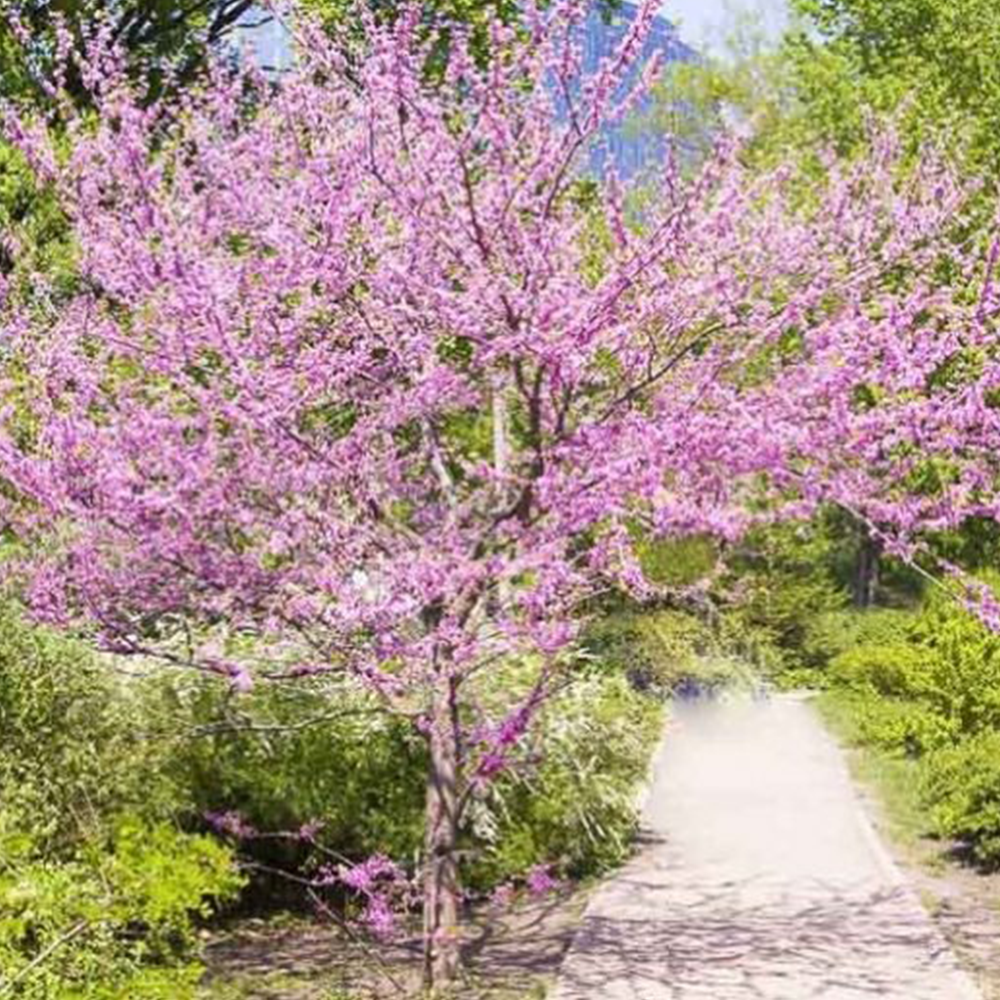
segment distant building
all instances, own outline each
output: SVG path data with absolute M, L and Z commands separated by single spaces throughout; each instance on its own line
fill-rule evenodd
M 663 161 L 666 154 L 666 139 L 662 134 L 656 135 L 647 129 L 640 129 L 632 122 L 606 131 L 590 154 L 590 169 L 599 175 L 603 174 L 609 158 L 614 164 L 617 174 L 623 178 L 630 178 L 645 168 Z M 596 72 L 602 59 L 613 54 L 637 14 L 636 5 L 623 2 L 609 17 L 596 6 L 592 8 L 584 27 L 584 73 L 588 76 Z M 693 62 L 699 58 L 697 52 L 681 40 L 674 25 L 665 18 L 657 17 L 645 42 L 640 64 L 635 67 L 627 86 L 635 84 L 644 64 L 658 52 L 663 62 Z M 649 107 L 650 99 L 646 98 L 636 110 L 640 113 Z
M 246 14 L 234 35 L 235 46 L 239 48 L 249 47 L 257 64 L 269 72 L 279 73 L 290 68 L 294 58 L 288 30 L 281 20 L 257 10 L 251 10 Z
M 630 178 L 645 168 L 663 161 L 666 150 L 666 139 L 647 130 L 640 130 L 633 123 L 606 130 L 589 155 L 589 170 L 602 176 L 610 158 L 621 178 Z M 596 73 L 602 60 L 614 53 L 636 15 L 637 9 L 633 3 L 624 2 L 613 12 L 604 11 L 594 4 L 583 26 L 583 69 L 586 76 Z M 278 21 L 251 11 L 236 36 L 236 43 L 241 46 L 248 45 L 261 66 L 272 72 L 280 72 L 290 67 L 293 57 L 287 29 Z M 641 63 L 645 62 L 659 51 L 664 62 L 693 61 L 699 57 L 694 50 L 681 41 L 675 27 L 665 18 L 657 17 L 645 43 Z M 641 65 L 634 68 L 625 88 L 635 83 L 641 70 Z

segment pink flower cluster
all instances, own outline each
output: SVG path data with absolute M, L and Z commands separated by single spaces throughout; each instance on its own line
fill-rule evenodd
M 361 897 L 364 903 L 362 924 L 377 937 L 384 939 L 391 937 L 396 929 L 396 914 L 393 907 L 393 900 L 408 890 L 409 884 L 404 872 L 393 862 L 384 856 L 376 855 L 352 866 L 342 866 L 327 871 L 330 883 L 339 882 Z

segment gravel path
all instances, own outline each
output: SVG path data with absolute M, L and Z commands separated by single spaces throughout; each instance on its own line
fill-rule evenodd
M 738 701 L 680 706 L 659 759 L 645 812 L 645 846 L 638 858 L 592 897 L 552 1000 L 943 1000 L 981 1000 L 879 841 L 860 808 L 840 752 L 807 704 L 791 695 L 760 702 Z

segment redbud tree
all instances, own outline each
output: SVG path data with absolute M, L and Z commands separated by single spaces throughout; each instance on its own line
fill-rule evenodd
M 648 177 L 642 212 L 630 217 L 625 184 L 583 176 L 588 148 L 627 114 L 657 69 L 636 67 L 658 3 L 646 1 L 614 53 L 582 80 L 581 0 L 559 0 L 489 28 L 489 59 L 477 58 L 460 24 L 451 31 L 446 71 L 427 75 L 428 37 L 417 5 L 389 26 L 368 20 L 364 41 L 333 39 L 299 20 L 297 67 L 278 82 L 222 66 L 179 104 L 142 103 L 114 46 L 97 31 L 78 62 L 96 111 L 77 114 L 66 103 L 61 131 L 8 107 L 5 130 L 58 198 L 73 230 L 76 278 L 71 293 L 9 282 L 2 307 L 6 400 L 0 451 L 4 516 L 21 555 L 7 562 L 35 618 L 93 636 L 104 648 L 222 674 L 235 686 L 321 674 L 347 677 L 416 725 L 427 743 L 426 847 L 423 862 L 427 978 L 440 983 L 457 973 L 461 890 L 457 847 L 464 809 L 478 788 L 511 765 L 548 692 L 564 680 L 581 607 L 608 584 L 648 591 L 634 553 L 636 537 L 737 536 L 750 525 L 837 502 L 872 524 L 895 552 L 910 553 L 924 532 L 996 513 L 997 365 L 992 276 L 952 234 L 966 192 L 936 159 L 901 170 L 890 136 L 874 140 L 869 157 L 806 189 L 792 170 L 748 176 L 729 140 L 690 180 L 668 161 Z M 478 686 L 514 659 L 534 675 L 502 704 L 477 697 Z M 240 655 L 220 634 L 252 641 L 255 657 Z

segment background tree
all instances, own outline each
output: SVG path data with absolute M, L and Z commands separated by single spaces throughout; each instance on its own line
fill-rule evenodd
M 44 99 L 43 83 L 49 77 L 60 50 L 60 33 L 65 32 L 62 45 L 69 41 L 77 48 L 84 47 L 87 35 L 99 25 L 106 25 L 112 39 L 128 56 L 133 72 L 146 83 L 154 96 L 169 78 L 176 87 L 191 83 L 205 67 L 212 52 L 241 23 L 252 22 L 255 10 L 260 19 L 268 17 L 253 0 L 194 0 L 188 3 L 165 0 L 26 0 L 20 3 L 6 2 L 8 14 L 0 20 L 0 52 L 5 53 L 0 84 L 6 97 L 15 94 Z M 79 100 L 87 97 L 90 90 L 71 67 L 66 83 L 69 95 Z
M 995 172 L 997 165 L 997 98 L 1000 93 L 1000 14 L 989 0 L 886 0 L 791 0 L 789 25 L 780 38 L 770 35 L 759 12 L 733 14 L 723 28 L 718 53 L 695 64 L 671 67 L 660 88 L 661 99 L 650 124 L 666 130 L 689 129 L 695 124 L 740 118 L 753 126 L 755 152 L 770 163 L 793 151 L 804 153 L 827 147 L 849 155 L 865 151 L 873 120 L 892 116 L 911 153 L 930 140 L 966 157 L 969 170 Z
M 915 143 L 939 136 L 943 130 L 968 143 L 973 166 L 997 170 L 1000 115 L 1000 10 L 987 0 L 794 0 L 792 8 L 802 16 L 803 25 L 789 36 L 785 49 L 804 104 L 811 110 L 817 134 L 846 148 L 864 140 L 866 108 L 878 113 L 894 112 L 903 103 L 906 136 Z

